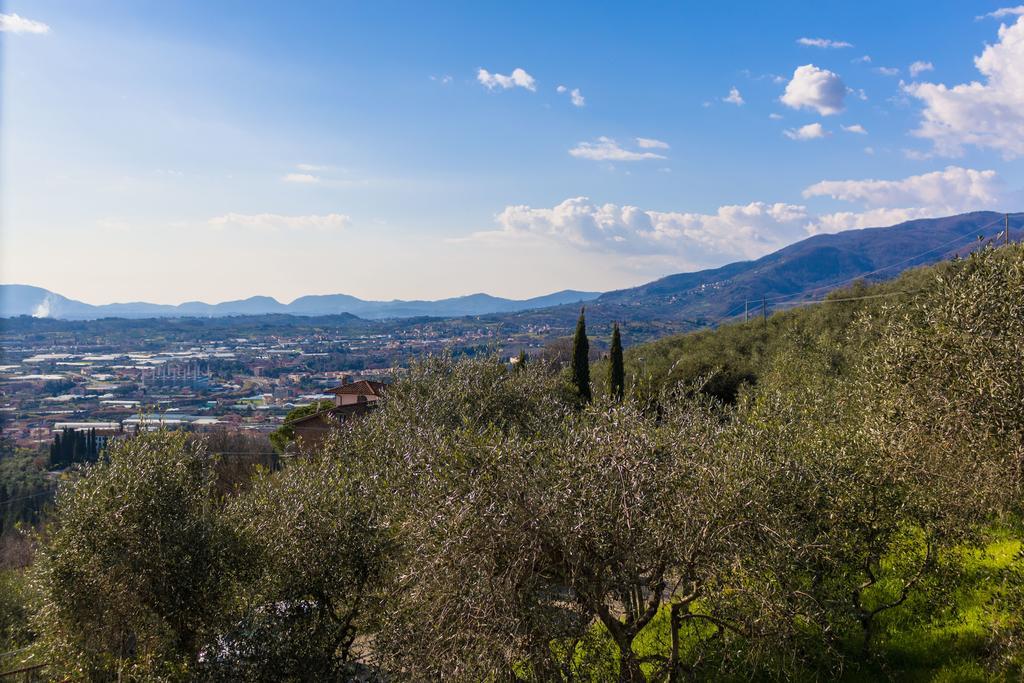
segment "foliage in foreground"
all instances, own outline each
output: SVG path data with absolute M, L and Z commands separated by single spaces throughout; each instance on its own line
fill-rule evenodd
M 1009 247 L 915 276 L 925 291 L 833 314 L 835 324 L 808 325 L 810 312 L 779 322 L 758 366 L 756 386 L 737 384 L 724 397 L 703 382 L 630 385 L 623 400 L 584 400 L 577 386 L 538 360 L 515 372 L 494 359 L 429 359 L 416 365 L 367 419 L 345 425 L 336 438 L 239 488 L 217 487 L 215 462 L 199 445 L 159 432 L 124 442 L 62 491 L 31 575 L 38 603 L 32 625 L 55 672 L 98 680 L 201 679 L 293 680 L 376 676 L 385 680 L 589 680 L 656 681 L 741 678 L 865 680 L 910 675 L 914 661 L 956 678 L 1011 675 L 1020 658 L 1024 592 L 1018 542 L 996 529 L 1012 527 L 1020 508 L 1020 444 L 1024 442 L 1024 253 Z

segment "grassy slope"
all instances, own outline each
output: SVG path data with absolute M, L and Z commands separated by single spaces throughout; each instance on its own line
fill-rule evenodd
M 890 281 L 872 285 L 860 283 L 832 292 L 826 299 L 828 303 L 797 307 L 769 316 L 766 321 L 755 315 L 749 322 L 732 323 L 686 334 L 668 336 L 653 342 L 630 346 L 630 339 L 624 335 L 627 390 L 655 391 L 664 385 L 710 377 L 707 391 L 727 402 L 733 401 L 742 384 L 755 383 L 774 355 L 796 335 L 824 336 L 844 344 L 855 321 L 865 311 L 884 305 L 896 305 L 909 300 L 937 277 L 958 266 L 958 262 L 945 262 L 934 266 L 913 269 Z M 606 391 L 607 361 L 599 361 L 592 370 L 596 394 Z
M 906 623 L 893 613 L 878 636 L 875 657 L 869 661 L 862 660 L 855 643 L 850 644 L 843 673 L 838 679 L 850 683 L 866 683 L 881 680 L 920 682 L 1004 681 L 1019 678 L 1020 670 L 996 672 L 991 656 L 988 633 L 1019 618 L 1000 602 L 1001 577 L 1013 564 L 1022 562 L 1021 530 L 993 529 L 991 540 L 983 551 L 963 550 L 961 584 L 954 594 L 954 603 L 938 617 L 926 623 Z M 668 610 L 664 607 L 634 642 L 634 649 L 641 657 L 656 654 L 667 656 L 670 639 Z M 590 651 L 579 656 L 596 656 L 606 659 L 609 675 L 614 671 L 617 654 L 611 640 L 605 636 L 603 627 L 597 625 L 598 640 L 589 644 Z M 808 671 L 803 680 L 821 680 L 821 673 Z M 751 674 L 737 672 L 737 680 L 749 680 Z

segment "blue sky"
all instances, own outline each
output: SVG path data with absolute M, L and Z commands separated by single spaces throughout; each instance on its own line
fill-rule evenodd
M 433 298 L 481 291 L 520 298 L 563 288 L 603 290 L 638 284 L 662 275 L 758 256 L 811 234 L 976 209 L 1019 210 L 1024 177 L 1024 8 L 989 2 L 583 3 L 102 2 L 33 0 L 3 4 L 0 153 L 1 281 L 39 285 L 88 302 L 221 300 L 265 293 L 286 301 L 303 294 L 343 292 L 367 298 Z

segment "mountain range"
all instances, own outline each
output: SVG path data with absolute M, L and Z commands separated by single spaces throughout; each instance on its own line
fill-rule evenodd
M 28 316 L 72 320 L 88 320 L 112 317 L 135 319 L 173 317 L 217 317 L 247 315 L 288 314 L 302 316 L 320 316 L 347 313 L 366 319 L 381 319 L 419 317 L 458 317 L 519 311 L 568 304 L 578 304 L 596 298 L 600 293 L 566 290 L 525 300 L 512 300 L 481 293 L 433 301 L 412 300 L 370 301 L 343 294 L 302 296 L 287 304 L 266 296 L 255 296 L 245 299 L 212 304 L 197 301 L 168 305 L 140 302 L 94 305 L 71 299 L 45 289 L 28 285 L 0 284 L 0 317 Z
M 176 306 L 144 303 L 93 305 L 70 299 L 44 289 L 23 285 L 0 285 L 0 317 L 25 315 L 72 320 L 105 318 L 206 317 L 276 314 L 323 316 L 344 313 L 375 320 L 426 316 L 444 318 L 479 316 L 515 327 L 523 325 L 547 325 L 556 330 L 572 326 L 581 304 L 586 303 L 588 321 L 602 325 L 616 320 L 628 325 L 636 338 L 648 338 L 665 333 L 706 326 L 750 310 L 760 314 L 762 299 L 767 311 L 774 310 L 784 301 L 805 298 L 819 298 L 827 291 L 859 279 L 880 280 L 894 277 L 904 270 L 968 253 L 982 244 L 981 237 L 991 244 L 1003 231 L 1003 214 L 982 211 L 941 218 L 916 220 L 889 227 L 859 229 L 812 236 L 756 260 L 737 262 L 713 269 L 671 275 L 637 287 L 603 293 L 568 290 L 526 300 L 514 300 L 479 294 L 434 301 L 368 301 L 344 294 L 305 296 L 286 304 L 261 296 L 215 304 L 188 302 Z M 1009 238 L 1019 240 L 1024 234 L 1024 215 L 1009 216 Z

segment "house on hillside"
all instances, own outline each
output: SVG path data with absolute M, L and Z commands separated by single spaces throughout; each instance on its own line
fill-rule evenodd
M 369 380 L 361 380 L 353 382 L 345 383 L 335 388 L 327 390 L 323 393 L 334 395 L 336 406 L 344 406 L 359 403 L 371 403 L 380 399 L 386 389 L 386 384 L 381 382 Z
M 338 424 L 365 414 L 372 410 L 383 395 L 387 385 L 381 382 L 366 380 L 354 381 L 323 392 L 334 396 L 335 406 L 298 419 L 290 423 L 297 440 L 306 447 L 314 447 Z

